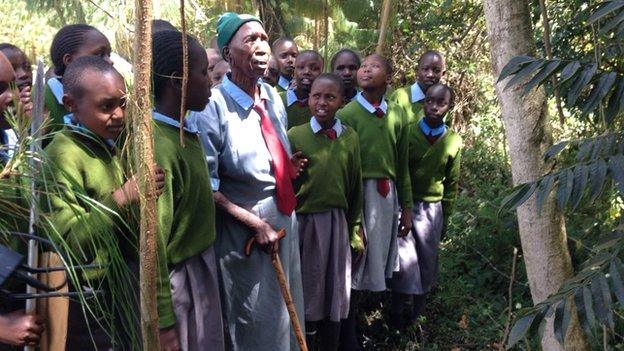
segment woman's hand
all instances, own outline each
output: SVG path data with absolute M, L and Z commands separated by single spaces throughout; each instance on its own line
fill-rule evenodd
M 411 209 L 403 209 L 400 216 L 399 228 L 399 232 L 398 236 L 400 237 L 404 237 L 409 233 L 412 228 L 412 214 Z
M 160 346 L 161 351 L 180 351 L 181 349 L 179 338 L 175 325 L 174 326 L 160 330 L 159 334 Z
M 138 202 L 140 197 L 139 194 L 138 184 L 136 180 L 136 175 L 134 175 L 124 183 L 121 188 L 118 189 L 113 192 L 112 196 L 115 201 L 119 207 L 123 207 L 131 203 Z M 156 182 L 156 186 L 157 196 L 161 195 L 163 191 L 165 183 L 165 173 L 163 169 L 156 165 L 154 171 L 154 175 Z
M 0 315 L 0 342 L 11 345 L 20 346 L 36 346 L 39 342 L 40 336 L 44 329 L 43 325 L 43 321 L 39 316 L 27 314 L 22 310 Z
M 292 155 L 291 160 L 290 159 L 294 171 L 294 175 L 293 179 L 296 179 L 302 173 L 306 166 L 308 162 L 308 159 L 304 156 L 303 155 L 301 151 L 297 151 Z

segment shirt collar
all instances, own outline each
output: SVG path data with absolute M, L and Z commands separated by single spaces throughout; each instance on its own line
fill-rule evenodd
M 64 124 L 79 132 L 97 137 L 98 139 L 103 140 L 106 145 L 111 149 L 115 147 L 115 140 L 111 139 L 103 139 L 96 135 L 86 127 L 79 122 L 74 120 L 72 112 L 71 114 L 66 114 L 63 118 Z
M 57 77 L 53 77 L 48 80 L 47 83 L 51 91 L 59 104 L 63 104 L 62 99 L 64 94 L 64 90 L 63 86 L 61 82 Z
M 225 90 L 227 94 L 235 100 L 237 104 L 243 108 L 243 109 L 248 110 L 254 105 L 254 99 L 251 97 L 239 87 L 229 79 L 229 75 L 226 75 L 223 79 L 221 85 Z M 272 101 L 272 100 L 264 84 L 260 84 L 260 99 L 265 100 Z
M 371 113 L 375 113 L 376 108 L 368 101 L 364 98 L 362 92 L 358 92 L 358 93 L 355 98 L 357 102 L 369 112 Z M 387 102 L 383 96 L 380 104 L 379 107 L 384 113 L 384 114 L 387 113 L 387 109 L 388 107 Z
M 435 128 L 431 128 L 425 121 L 423 117 L 418 123 L 421 130 L 425 135 L 437 136 L 442 135 L 448 130 L 448 126 L 446 124 L 442 124 L 441 126 Z
M 286 95 L 287 105 L 288 107 L 295 103 L 299 101 L 303 101 L 307 102 L 307 99 L 301 100 L 299 100 L 296 94 L 294 89 L 289 89 L 286 91 Z
M 420 86 L 417 81 L 410 87 L 411 93 L 411 102 L 414 103 L 422 101 L 425 97 L 424 93 L 420 87 Z
M 181 124 L 180 123 L 180 122 L 172 118 L 155 111 L 153 111 L 152 114 L 153 119 L 164 123 L 179 129 Z M 196 134 L 199 132 L 198 131 L 195 125 L 191 124 L 188 119 L 185 119 L 184 127 L 183 129 L 188 132 L 191 133 Z
M 291 81 L 284 77 L 284 76 L 281 75 L 279 76 L 278 85 L 281 87 L 285 90 L 288 90 L 290 85 Z
M 310 121 L 310 125 L 312 130 L 315 134 L 322 130 L 323 128 L 318 122 L 314 116 L 313 116 Z M 335 122 L 333 126 L 332 125 L 332 129 L 336 131 L 337 137 L 339 137 L 342 133 L 344 129 L 340 120 L 336 118 L 335 117 Z

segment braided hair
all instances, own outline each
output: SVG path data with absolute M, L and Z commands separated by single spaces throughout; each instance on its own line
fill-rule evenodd
M 152 54 L 154 99 L 159 98 L 168 81 L 172 78 L 182 79 L 183 63 L 182 33 L 178 31 L 163 31 L 152 34 Z M 201 48 L 201 44 L 193 37 L 187 34 L 189 58 L 188 57 L 189 64 L 192 60 L 193 50 L 194 45 Z M 200 50 L 204 54 L 204 50 Z
M 73 24 L 62 27 L 56 34 L 52 42 L 50 50 L 51 59 L 54 66 L 54 73 L 58 76 L 63 76 L 67 66 L 64 64 L 63 57 L 67 54 L 75 54 L 85 42 L 86 34 L 91 31 L 95 31 L 99 32 L 95 27 L 85 24 Z
M 334 70 L 336 61 L 341 55 L 346 54 L 351 55 L 354 59 L 358 67 L 362 64 L 361 63 L 360 56 L 353 50 L 347 48 L 343 48 L 337 52 L 333 55 L 330 62 L 331 70 Z

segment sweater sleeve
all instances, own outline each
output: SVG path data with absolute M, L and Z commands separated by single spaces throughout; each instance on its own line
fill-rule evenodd
M 361 164 L 361 159 L 359 142 L 356 134 L 355 136 L 353 146 L 352 164 L 350 166 L 350 186 L 348 198 L 348 210 L 346 215 L 351 237 L 351 247 L 363 247 L 358 232 L 361 225 L 361 219 L 363 207 L 363 186 Z
M 397 142 L 397 172 L 396 181 L 400 207 L 404 210 L 411 210 L 413 204 L 409 166 L 409 125 L 406 121 L 405 115 L 403 113 L 402 123 Z M 404 113 L 402 108 L 398 109 Z
M 461 147 L 459 147 L 455 156 L 449 158 L 446 166 L 442 204 L 443 208 L 444 221 L 446 225 L 452 212 L 457 195 L 460 175 L 461 153 Z

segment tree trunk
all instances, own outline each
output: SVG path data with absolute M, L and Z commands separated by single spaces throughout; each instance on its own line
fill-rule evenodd
M 520 235 L 526 268 L 533 302 L 537 304 L 558 290 L 564 282 L 574 275 L 567 242 L 563 215 L 552 199 L 546 202 L 539 214 L 534 197 L 518 208 L 517 212 Z M 545 92 L 543 88 L 534 90 L 526 95 L 522 94 L 522 87 L 503 91 L 508 79 L 496 84 L 496 92 L 500 103 L 509 147 L 514 185 L 533 181 L 547 171 L 547 166 L 543 160 L 543 154 L 552 143 L 552 136 L 549 124 Z M 535 45 L 527 0 L 484 0 L 484 7 L 494 76 L 498 77 L 502 68 L 514 56 L 535 54 Z M 573 321 L 569 329 L 565 350 L 590 350 L 578 325 L 575 312 Z M 549 322 L 541 342 L 543 351 L 564 350 L 554 337 L 552 322 Z
M 377 42 L 376 53 L 382 55 L 384 48 L 387 34 L 387 30 L 390 13 L 392 2 L 391 0 L 384 0 L 382 12 L 380 22 L 379 33 L 378 44 Z
M 134 74 L 134 91 L 135 109 L 132 114 L 132 133 L 131 138 L 137 171 L 137 179 L 139 186 L 140 202 L 140 301 L 142 338 L 144 350 L 160 350 L 159 340 L 158 319 L 156 297 L 158 267 L 157 262 L 157 210 L 156 203 L 157 195 L 154 173 L 155 161 L 154 157 L 151 109 L 151 74 L 152 42 L 151 38 L 152 0 L 136 0 L 135 7 L 136 15 L 134 51 L 135 55 L 133 60 Z

